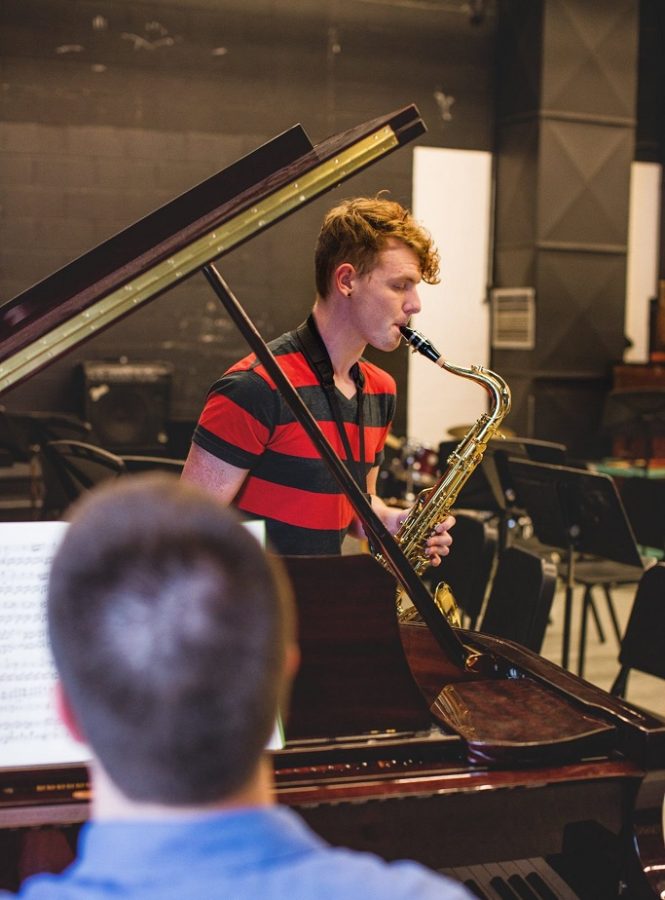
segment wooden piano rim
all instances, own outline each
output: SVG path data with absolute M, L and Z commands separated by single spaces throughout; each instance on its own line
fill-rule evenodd
M 440 774 L 429 772 L 420 776 L 403 775 L 343 777 L 327 781 L 323 778 L 315 783 L 279 784 L 279 769 L 276 773 L 275 795 L 278 802 L 287 805 L 317 804 L 331 802 L 360 802 L 373 799 L 442 795 L 452 793 L 521 788 L 532 789 L 555 784 L 577 783 L 588 781 L 642 780 L 645 772 L 628 760 L 593 760 L 560 766 L 519 770 L 464 770 L 457 766 L 451 772 Z M 47 825 L 79 824 L 87 820 L 89 815 L 89 802 L 59 797 L 51 803 L 19 801 L 14 805 L 6 801 L 0 805 L 0 828 L 35 827 Z
M 0 829 L 38 827 L 46 825 L 52 826 L 76 825 L 87 821 L 89 817 L 89 803 L 78 801 L 70 802 L 62 801 L 56 803 L 11 807 L 4 806 L 0 807 Z
M 632 779 L 638 782 L 644 777 L 644 770 L 626 760 L 591 760 L 591 761 L 547 768 L 529 768 L 521 770 L 458 770 L 445 774 L 427 774 L 423 776 L 396 775 L 383 778 L 342 778 L 326 782 L 323 778 L 316 784 L 280 784 L 277 770 L 275 788 L 278 801 L 287 805 L 300 805 L 304 803 L 349 802 L 375 799 L 439 795 L 454 793 L 517 788 L 532 789 L 548 785 L 591 781 Z

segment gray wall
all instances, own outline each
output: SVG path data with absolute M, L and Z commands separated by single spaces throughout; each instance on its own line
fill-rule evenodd
M 0 12 L 0 298 L 4 301 L 296 122 L 301 122 L 314 142 L 415 101 L 430 130 L 421 142 L 431 146 L 492 149 L 493 89 L 494 4 L 488 3 L 481 23 L 470 23 L 466 3 L 424 2 L 406 4 L 368 0 L 230 0 L 163 0 L 147 3 L 124 0 L 4 0 Z M 79 411 L 80 394 L 73 374 L 82 359 L 165 360 L 175 366 L 171 417 L 188 422 L 196 417 L 210 382 L 246 349 L 200 273 L 2 397 L 9 409 Z M 313 302 L 311 250 L 322 213 L 337 197 L 386 189 L 407 205 L 411 198 L 411 150 L 407 147 L 224 258 L 222 271 L 267 340 L 301 320 Z M 405 393 L 406 353 L 382 357 Z M 403 433 L 405 406 L 402 402 L 396 431 Z

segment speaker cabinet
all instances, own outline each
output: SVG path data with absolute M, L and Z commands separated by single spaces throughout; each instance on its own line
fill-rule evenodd
M 172 366 L 159 362 L 128 363 L 95 361 L 82 363 L 84 403 L 84 415 L 101 445 L 116 452 L 133 453 L 158 453 L 164 451 L 168 442 L 167 427 L 169 413 L 172 376 Z

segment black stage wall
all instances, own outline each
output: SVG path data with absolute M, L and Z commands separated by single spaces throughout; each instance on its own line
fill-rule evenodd
M 627 181 L 631 158 L 663 161 L 663 0 L 489 0 L 472 4 L 457 0 L 70 0 L 5 0 L 0 9 L 0 299 L 5 300 L 298 121 L 314 141 L 415 101 L 429 127 L 423 145 L 496 151 L 495 287 L 525 282 L 537 288 L 540 315 L 536 351 L 496 351 L 492 363 L 513 385 L 517 430 L 586 450 L 612 366 L 622 352 Z M 9 409 L 82 412 L 79 362 L 125 358 L 129 364 L 163 363 L 173 368 L 169 417 L 186 437 L 211 381 L 246 348 L 200 273 L 0 399 Z M 222 271 L 267 339 L 302 319 L 313 299 L 311 250 L 322 213 L 338 197 L 387 189 L 405 204 L 411 200 L 411 150 L 407 147 L 224 258 Z M 613 149 L 600 179 L 587 177 L 585 148 L 595 146 L 592 131 L 609 135 Z M 396 377 L 403 399 L 406 394 L 406 353 L 379 359 Z M 556 219 L 549 197 L 585 212 Z M 406 403 L 402 400 L 395 431 L 405 434 Z M 559 328 L 568 311 L 572 325 L 567 333 Z
M 2 89 L 0 100 L 0 299 L 8 298 L 296 122 L 301 122 L 314 142 L 414 101 L 428 124 L 427 146 L 491 149 L 492 138 L 494 16 L 491 8 L 473 25 L 464 4 L 365 2 L 357 0 L 296 0 L 278 3 L 261 0 L 161 0 L 155 3 L 124 0 L 5 0 L 0 10 Z M 173 365 L 171 417 L 185 423 L 196 417 L 210 382 L 246 349 L 201 274 L 197 275 L 8 394 L 1 401 L 11 408 L 77 411 L 79 400 L 74 373 L 80 360 L 127 358 L 129 362 L 160 361 Z M 313 301 L 312 247 L 322 214 L 335 198 L 388 189 L 396 199 L 410 204 L 412 152 L 409 148 L 393 155 L 223 259 L 222 270 L 266 339 L 301 321 Z M 383 357 L 405 392 L 406 353 Z M 402 403 L 396 431 L 404 434 L 406 403 Z

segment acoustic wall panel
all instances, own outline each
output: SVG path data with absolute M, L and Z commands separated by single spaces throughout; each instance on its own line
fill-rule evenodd
M 497 146 L 496 215 L 493 288 L 534 287 L 536 311 L 536 343 L 533 350 L 494 349 L 491 364 L 509 381 L 516 375 L 532 383 L 516 400 L 510 420 L 515 430 L 528 436 L 565 442 L 574 454 L 591 443 L 581 434 L 585 422 L 591 434 L 600 409 L 611 366 L 623 355 L 629 185 L 634 146 L 638 17 L 639 0 L 608 0 L 598 5 L 582 0 L 507 0 L 500 4 Z

